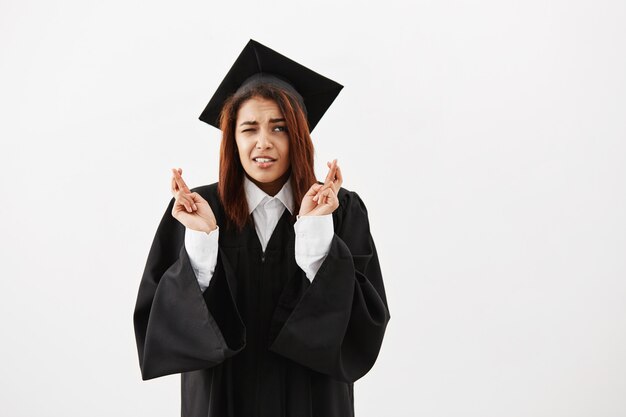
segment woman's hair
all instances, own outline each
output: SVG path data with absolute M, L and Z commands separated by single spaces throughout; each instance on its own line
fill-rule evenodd
M 218 190 L 218 194 L 230 224 L 234 225 L 238 230 L 242 230 L 249 220 L 249 216 L 243 183 L 245 173 L 238 154 L 235 137 L 237 113 L 242 104 L 249 99 L 257 97 L 273 100 L 281 110 L 287 126 L 287 133 L 289 137 L 289 151 L 291 179 L 294 201 L 294 217 L 299 211 L 301 201 L 310 187 L 316 180 L 314 172 L 314 150 L 312 141 L 310 137 L 307 118 L 297 99 L 287 91 L 278 87 L 267 84 L 261 84 L 234 94 L 226 100 L 220 115 L 220 128 L 223 133 L 220 152 L 220 164 Z

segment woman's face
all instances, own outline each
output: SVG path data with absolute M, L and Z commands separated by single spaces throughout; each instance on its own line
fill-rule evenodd
M 248 177 L 258 186 L 268 194 L 275 195 L 286 181 L 290 165 L 289 148 L 289 136 L 284 118 L 276 102 L 260 97 L 253 97 L 244 102 L 240 107 L 237 114 L 235 137 L 241 163 Z

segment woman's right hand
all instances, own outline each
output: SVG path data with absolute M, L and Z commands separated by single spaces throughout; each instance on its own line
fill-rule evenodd
M 196 192 L 191 192 L 182 178 L 182 169 L 172 169 L 172 174 L 171 191 L 175 199 L 175 202 L 172 211 L 172 216 L 186 227 L 193 230 L 202 231 L 209 233 L 217 228 L 216 219 L 214 214 L 206 200 Z

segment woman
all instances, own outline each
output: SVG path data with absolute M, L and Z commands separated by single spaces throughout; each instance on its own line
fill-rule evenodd
M 305 99 L 286 77 L 264 73 L 237 84 L 235 92 L 220 103 L 219 125 L 223 133 L 221 149 L 219 182 L 190 190 L 182 178 L 182 170 L 173 170 L 171 190 L 174 195 L 157 230 L 139 290 L 134 320 L 142 376 L 144 380 L 181 372 L 183 416 L 304 416 L 329 417 L 354 415 L 353 383 L 369 371 L 377 357 L 390 316 L 376 250 L 370 234 L 366 208 L 357 194 L 341 188 L 342 176 L 336 160 L 328 164 L 329 172 L 323 185 L 315 182 L 312 145 L 309 133 L 315 115 L 304 105 Z M 245 48 L 254 48 L 256 63 L 269 48 L 252 41 Z

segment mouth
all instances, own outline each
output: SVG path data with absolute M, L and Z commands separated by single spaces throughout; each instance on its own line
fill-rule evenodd
M 253 160 L 258 167 L 263 168 L 267 168 L 273 165 L 276 161 L 277 160 L 272 158 L 266 157 L 255 157 L 257 158 L 253 158 Z

